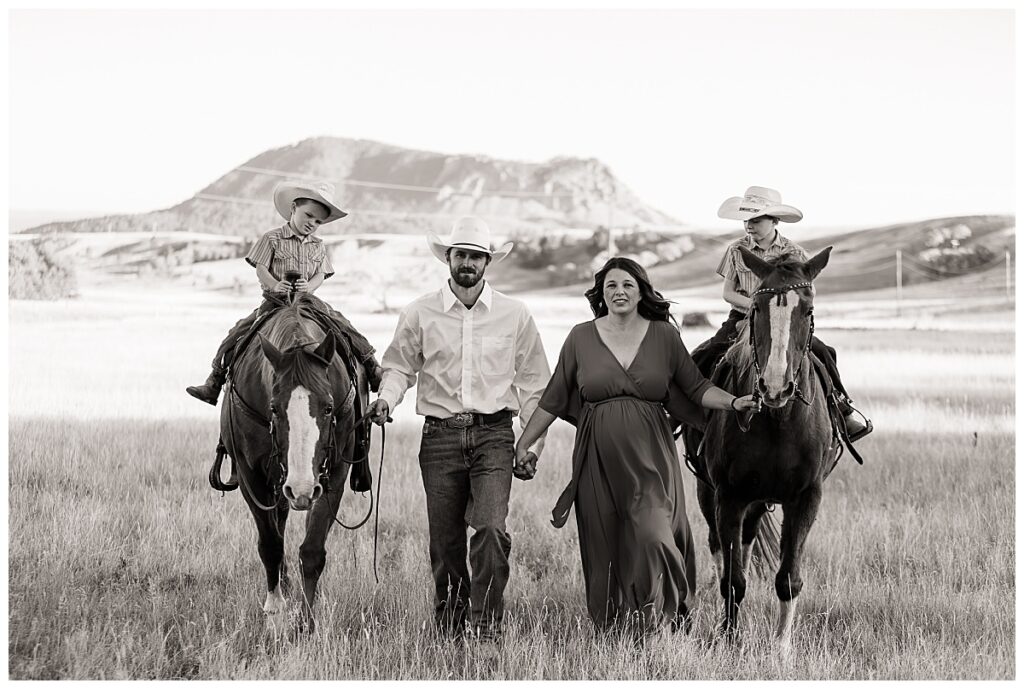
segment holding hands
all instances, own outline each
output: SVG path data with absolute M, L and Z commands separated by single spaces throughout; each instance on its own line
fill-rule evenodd
M 517 445 L 515 456 L 515 463 L 513 467 L 513 475 L 517 478 L 524 481 L 532 479 L 536 473 L 538 457 L 534 452 L 527 450 L 521 445 Z

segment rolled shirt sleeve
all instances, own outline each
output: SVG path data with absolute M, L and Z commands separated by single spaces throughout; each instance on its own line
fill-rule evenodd
M 330 252 L 327 246 L 321 242 L 323 249 L 323 259 L 317 268 L 317 272 L 322 272 L 325 279 L 330 277 L 336 273 L 330 258 Z
M 269 233 L 264 233 L 253 245 L 244 259 L 253 267 L 265 266 L 269 271 L 274 252 L 272 240 Z
M 383 354 L 381 365 L 384 370 L 380 387 L 379 397 L 387 403 L 390 411 L 394 410 L 402 400 L 406 391 L 416 383 L 417 374 L 422 368 L 424 360 L 420 338 L 417 312 L 407 307 L 400 315 L 393 340 Z
M 516 336 L 515 371 L 512 383 L 519 405 L 520 428 L 524 429 L 535 411 L 551 375 L 542 341 L 534 319 L 524 307 Z M 539 457 L 543 450 L 546 436 L 546 430 L 530 449 Z

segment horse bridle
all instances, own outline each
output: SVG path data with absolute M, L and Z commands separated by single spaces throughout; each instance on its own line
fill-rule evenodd
M 276 509 L 282 497 L 282 489 L 287 479 L 288 471 L 286 462 L 282 461 L 282 455 L 275 418 L 276 414 L 272 412 L 269 419 L 247 403 L 235 389 L 234 385 L 230 385 L 231 400 L 237 400 L 247 414 L 268 428 L 271 440 L 270 463 L 276 462 L 278 469 L 278 478 L 272 484 L 270 505 L 265 505 L 259 501 L 244 478 L 244 472 L 238 472 L 240 480 L 246 483 L 245 487 L 255 506 L 264 511 L 272 511 Z M 328 438 L 323 447 L 323 457 L 319 465 L 317 481 L 326 492 L 329 485 L 331 470 L 337 459 L 351 465 L 368 461 L 368 457 L 351 461 L 339 456 L 336 450 L 335 440 L 338 414 L 332 413 L 328 434 Z M 355 378 L 350 374 L 350 386 L 340 410 L 349 409 L 357 395 Z M 368 413 L 356 421 L 349 430 L 349 434 L 368 426 L 370 414 Z M 304 348 L 312 343 L 305 342 L 294 345 L 282 353 L 287 353 Z M 327 365 L 331 363 L 312 352 L 304 352 Z M 233 437 L 234 425 L 229 417 L 229 425 Z M 366 522 L 365 518 L 359 525 Z
M 776 298 L 776 306 L 787 305 L 786 293 L 813 285 L 810 281 L 806 281 L 782 286 L 761 288 L 755 291 L 751 297 L 751 308 L 748 316 L 749 324 L 749 337 L 755 374 L 753 381 L 753 400 L 759 404 L 761 397 L 758 382 L 761 377 L 761 367 L 758 359 L 757 346 L 753 317 L 758 308 L 753 297 L 764 294 L 774 294 Z M 808 356 L 814 332 L 814 315 L 812 306 L 809 312 L 810 325 L 806 341 L 802 349 L 800 365 L 802 367 L 804 359 Z M 795 397 L 806 405 L 810 406 L 810 402 L 805 398 L 797 382 Z

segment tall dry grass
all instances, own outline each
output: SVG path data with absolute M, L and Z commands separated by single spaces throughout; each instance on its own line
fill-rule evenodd
M 596 634 L 585 615 L 577 536 L 572 522 L 560 532 L 548 525 L 549 511 L 568 474 L 569 429 L 555 428 L 537 480 L 515 485 L 509 521 L 513 542 L 506 645 L 497 661 L 480 658 L 473 646 L 451 645 L 432 636 L 423 497 L 415 457 L 417 429 L 406 426 L 390 433 L 384 471 L 378 563 L 382 583 L 373 583 L 373 531 L 332 531 L 315 636 L 294 641 L 267 628 L 261 608 L 265 585 L 250 517 L 236 493 L 222 497 L 207 487 L 204 476 L 216 430 L 210 423 L 61 423 L 28 420 L 11 422 L 9 647 L 11 678 L 486 679 L 556 679 L 1011 678 L 1014 634 L 1013 437 L 1003 434 L 938 434 L 880 431 L 864 449 L 870 465 L 860 468 L 845 460 L 829 480 L 821 513 L 809 539 L 794 650 L 790 663 L 780 662 L 770 642 L 776 604 L 770 580 L 752 583 L 741 619 L 746 643 L 738 649 L 712 642 L 721 607 L 709 557 L 702 549 L 707 534 L 690 493 L 687 510 L 701 546 L 695 631 L 638 651 L 623 638 Z M 302 519 L 289 523 L 289 556 L 295 560 Z M 352 521 L 366 503 L 346 495 L 344 511 Z
M 513 539 L 506 643 L 496 661 L 467 646 L 441 642 L 430 632 L 431 607 L 424 498 L 416 458 L 418 427 L 407 421 L 389 429 L 380 516 L 379 585 L 373 583 L 373 530 L 331 532 L 315 636 L 296 640 L 267 628 L 262 611 L 265 583 L 251 518 L 236 492 L 222 496 L 208 488 L 206 474 L 217 434 L 216 413 L 185 397 L 181 389 L 200 374 L 233 311 L 128 312 L 98 304 L 12 312 L 9 467 L 9 671 L 11 679 L 851 679 L 1007 679 L 1014 674 L 1014 391 L 1012 334 L 829 332 L 849 387 L 879 429 L 859 445 L 867 466 L 844 459 L 827 483 L 821 512 L 809 538 L 792 657 L 784 663 L 770 644 L 777 604 L 770 580 L 753 580 L 740 618 L 745 642 L 739 648 L 713 642 L 721 605 L 690 480 L 687 510 L 700 547 L 694 631 L 638 649 L 622 638 L 596 633 L 586 616 L 575 525 L 556 531 L 548 522 L 551 507 L 568 478 L 571 428 L 556 423 L 535 481 L 514 484 L 508 527 Z M 351 523 L 367 506 L 359 496 L 345 496 L 344 511 Z M 289 522 L 288 555 L 295 562 L 302 517 Z M 564 333 L 552 327 L 545 344 L 553 357 Z M 370 339 L 386 345 L 390 325 L 377 323 Z M 692 345 L 701 335 L 683 334 Z

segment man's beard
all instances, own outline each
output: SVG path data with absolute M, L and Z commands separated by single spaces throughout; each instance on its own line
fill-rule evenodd
M 478 271 L 466 272 L 457 270 L 453 268 L 450 272 L 453 279 L 460 287 L 467 288 L 474 287 L 480 280 L 483 276 L 483 271 Z

